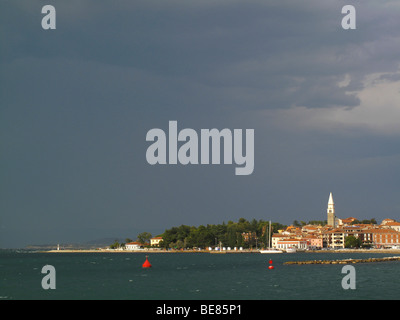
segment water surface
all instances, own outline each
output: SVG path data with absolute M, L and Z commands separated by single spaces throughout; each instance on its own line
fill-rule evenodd
M 145 258 L 145 253 L 53 253 L 22 252 L 4 250 L 0 252 L 0 299 L 121 299 L 150 300 L 154 299 L 169 300 L 227 299 L 232 300 L 282 300 L 299 299 L 304 300 L 333 299 L 400 299 L 400 262 L 385 262 L 356 264 L 356 290 L 344 290 L 340 284 L 344 276 L 341 272 L 343 265 L 284 265 L 284 261 L 305 260 L 322 260 L 395 256 L 390 254 L 364 253 L 303 253 L 268 255 L 253 253 L 227 254 L 192 253 L 164 253 L 148 254 L 152 267 L 148 269 L 141 268 Z M 44 290 L 41 285 L 42 278 L 46 275 L 41 272 L 43 265 L 53 265 L 56 271 L 56 290 Z M 274 270 L 268 270 L 270 257 L 273 262 Z

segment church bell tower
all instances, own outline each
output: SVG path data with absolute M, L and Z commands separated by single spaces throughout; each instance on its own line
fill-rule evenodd
M 332 193 L 330 193 L 327 210 L 327 224 L 333 227 L 336 227 L 335 207 L 332 195 Z

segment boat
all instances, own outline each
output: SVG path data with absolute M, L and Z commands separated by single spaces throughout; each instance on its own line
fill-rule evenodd
M 265 254 L 274 254 L 283 253 L 283 251 L 276 249 L 272 248 L 271 245 L 271 221 L 269 221 L 269 247 L 266 249 L 259 250 L 260 253 Z
M 296 253 L 297 251 L 298 250 L 294 247 L 290 247 L 286 249 L 286 253 Z
M 269 249 L 263 249 L 259 250 L 260 253 L 265 254 L 272 254 L 283 253 L 283 251 L 271 248 L 267 248 Z

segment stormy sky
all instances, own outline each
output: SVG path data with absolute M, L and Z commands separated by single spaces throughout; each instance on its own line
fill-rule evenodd
M 349 1 L 283 0 L 255 0 L 187 1 L 179 0 L 113 1 L 91 0 L 49 1 L 5 0 L 0 2 L 0 247 L 19 247 L 31 244 L 81 242 L 104 237 L 134 237 L 144 230 L 156 235 L 173 226 L 211 224 L 255 218 L 290 224 L 295 220 L 325 220 L 328 195 L 332 191 L 338 218 L 377 219 L 378 223 L 385 218 L 400 219 L 399 175 L 400 171 L 400 3 L 396 1 L 354 0 L 351 4 L 356 8 L 356 30 L 344 30 L 341 25 L 343 7 Z M 149 165 L 146 160 L 146 133 L 153 128 L 160 128 L 167 132 L 169 120 L 177 120 L 178 129 L 255 129 L 254 173 L 246 176 L 235 176 L 235 165 Z M 52 4 L 56 10 L 56 30 L 45 30 L 41 28 L 42 6 Z

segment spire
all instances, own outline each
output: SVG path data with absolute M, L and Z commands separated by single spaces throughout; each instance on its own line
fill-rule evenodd
M 329 198 L 328 205 L 334 205 L 333 196 L 332 198 L 332 193 L 331 191 Z

